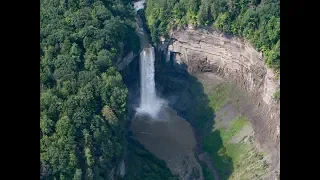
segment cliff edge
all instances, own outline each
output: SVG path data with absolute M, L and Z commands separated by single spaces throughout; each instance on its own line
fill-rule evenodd
M 275 99 L 275 94 L 280 91 L 280 81 L 272 70 L 266 67 L 264 58 L 262 53 L 255 50 L 253 46 L 246 42 L 234 37 L 228 37 L 215 31 L 188 29 L 186 30 L 179 30 L 171 31 L 169 40 L 162 39 L 161 49 L 167 54 L 167 58 L 172 57 L 176 63 L 187 65 L 188 72 L 192 74 L 207 72 L 213 73 L 234 84 L 241 89 L 247 92 L 253 105 L 252 110 L 249 110 L 247 115 L 253 128 L 258 147 L 270 153 L 270 163 L 273 171 L 279 170 L 280 158 L 280 99 Z

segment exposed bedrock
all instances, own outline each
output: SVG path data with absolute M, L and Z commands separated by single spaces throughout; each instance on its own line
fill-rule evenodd
M 259 143 L 258 144 L 261 148 L 270 152 L 273 169 L 277 169 L 280 162 L 279 154 L 280 148 L 280 100 L 274 99 L 274 93 L 280 90 L 280 81 L 276 79 L 275 73 L 270 69 L 266 67 L 262 53 L 257 51 L 249 43 L 241 41 L 240 39 L 232 37 L 227 37 L 214 31 L 210 32 L 203 30 L 189 30 L 178 30 L 170 32 L 170 39 L 166 40 L 162 39 L 162 44 L 158 46 L 165 54 L 167 61 L 170 56 L 178 63 L 187 65 L 188 72 L 192 74 L 204 72 L 211 72 L 219 76 L 228 81 L 230 81 L 248 93 L 254 107 L 247 111 L 249 119 L 254 129 L 256 139 Z

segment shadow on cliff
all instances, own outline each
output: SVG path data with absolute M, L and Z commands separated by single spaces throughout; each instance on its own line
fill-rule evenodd
M 134 58 L 125 69 L 121 71 L 121 72 L 123 79 L 124 84 L 127 86 L 128 90 L 128 98 L 127 105 L 128 115 L 128 119 L 131 120 L 132 119 L 139 104 L 140 100 L 140 71 L 139 60 L 139 56 L 138 56 Z M 126 128 L 129 128 L 130 126 L 130 121 L 127 121 Z
M 198 155 L 204 152 L 204 147 L 202 147 L 206 142 L 206 151 L 210 154 L 213 165 L 218 172 L 219 179 L 228 179 L 233 171 L 233 163 L 231 158 L 226 153 L 221 137 L 219 130 L 212 132 L 212 128 L 214 124 L 215 113 L 211 107 L 209 98 L 205 92 L 202 83 L 198 81 L 195 77 L 188 73 L 186 64 L 178 64 L 173 61 L 167 62 L 160 60 L 162 57 L 156 51 L 156 74 L 155 72 L 156 89 L 159 96 L 168 101 L 170 107 L 177 111 L 178 115 L 187 120 L 193 126 L 197 140 L 197 153 Z M 135 108 L 139 105 L 140 89 L 140 72 L 139 59 L 137 56 L 122 73 L 124 82 L 128 88 L 129 92 L 128 107 L 128 111 L 129 119 L 131 119 L 135 113 Z M 130 129 L 130 120 L 124 127 Z M 204 171 L 204 176 L 208 176 L 208 170 Z M 207 167 L 202 162 L 203 167 Z M 131 135 L 127 135 L 128 138 Z
M 208 143 L 206 151 L 207 150 L 209 154 L 215 154 L 214 158 L 211 155 L 211 162 L 218 172 L 219 179 L 228 179 L 233 170 L 233 163 L 231 158 L 224 151 L 225 149 L 223 145 L 219 131 L 212 132 L 212 128 L 214 124 L 215 113 L 210 106 L 210 102 L 208 97 L 204 90 L 202 83 L 198 81 L 195 77 L 188 73 L 186 64 L 178 64 L 172 61 L 166 62 L 158 58 L 156 66 L 156 88 L 160 96 L 168 101 L 170 107 L 177 111 L 178 115 L 187 120 L 194 128 L 197 140 L 197 154 L 203 153 L 204 149 L 202 146 L 204 143 Z

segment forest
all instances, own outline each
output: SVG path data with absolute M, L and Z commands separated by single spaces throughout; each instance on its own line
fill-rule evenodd
M 246 39 L 255 46 L 257 50 L 262 51 L 265 57 L 267 66 L 275 70 L 276 74 L 280 74 L 280 0 L 148 0 L 145 12 L 148 26 L 151 32 L 151 37 L 154 42 L 158 42 L 160 36 L 166 37 L 169 31 L 176 28 L 183 28 L 188 25 L 192 25 L 196 27 L 211 27 L 226 34 L 233 35 Z
M 130 0 L 40 0 L 40 179 L 53 180 L 102 180 L 107 179 L 123 156 L 125 151 L 129 151 L 128 163 L 129 169 L 123 179 L 177 179 L 166 166 L 164 161 L 158 159 L 147 151 L 138 142 L 126 140 L 128 131 L 125 127 L 128 120 L 127 105 L 128 90 L 123 81 L 122 75 L 118 72 L 115 65 L 122 55 L 132 51 L 138 53 L 140 47 L 139 38 L 135 33 L 136 23 L 134 10 Z M 239 36 L 248 40 L 264 53 L 267 65 L 280 73 L 280 0 L 148 0 L 145 12 L 147 24 L 154 42 L 158 42 L 160 36 L 167 36 L 169 31 L 175 28 L 182 28 L 190 24 L 200 27 L 211 27 L 228 34 Z
M 129 51 L 138 51 L 139 45 L 135 31 L 134 10 L 129 0 L 40 0 L 40 7 L 40 179 L 78 180 L 83 179 L 94 180 L 103 180 L 107 178 L 111 170 L 122 155 L 124 147 L 124 124 L 127 118 L 126 105 L 128 91 L 122 80 L 122 76 L 114 66 L 120 51 L 119 41 L 124 44 L 123 49 L 125 53 Z

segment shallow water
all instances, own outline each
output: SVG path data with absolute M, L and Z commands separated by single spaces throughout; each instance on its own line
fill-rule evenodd
M 135 137 L 145 148 L 156 156 L 160 159 L 164 160 L 169 168 L 173 174 L 180 176 L 180 179 L 190 179 L 191 177 L 192 171 L 198 171 L 199 177 L 195 179 L 202 179 L 202 173 L 201 168 L 194 156 L 193 150 L 194 150 L 196 142 L 193 131 L 189 123 L 177 115 L 175 111 L 165 105 L 164 107 L 162 107 L 158 116 L 156 119 L 146 114 L 136 114 L 135 118 L 133 119 L 131 128 Z

